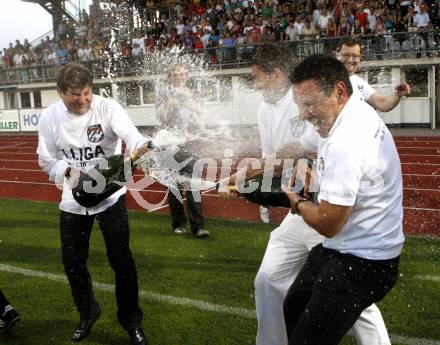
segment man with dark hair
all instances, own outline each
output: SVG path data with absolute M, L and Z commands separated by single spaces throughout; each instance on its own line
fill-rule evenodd
M 410 94 L 410 86 L 405 83 L 400 84 L 395 87 L 395 92 L 387 96 L 384 96 L 375 91 L 367 82 L 355 74 L 360 64 L 362 51 L 361 50 L 361 44 L 360 40 L 354 37 L 345 37 L 340 40 L 337 52 L 337 59 L 343 63 L 348 71 L 353 89 L 353 93 L 362 100 L 366 102 L 374 108 L 382 112 L 388 112 L 395 108 L 400 102 L 401 98 Z
M 60 100 L 43 111 L 40 121 L 38 149 L 39 163 L 50 179 L 63 189 L 62 198 L 60 205 L 60 222 L 62 261 L 69 281 L 74 302 L 80 315 L 80 321 L 70 338 L 74 341 L 80 341 L 87 337 L 93 325 L 100 316 L 100 308 L 94 296 L 91 278 L 87 266 L 90 234 L 96 217 L 105 241 L 109 262 L 115 273 L 116 284 L 117 316 L 121 325 L 129 333 L 130 345 L 146 345 L 147 341 L 141 326 L 143 314 L 138 302 L 138 283 L 136 267 L 129 246 L 129 229 L 125 198 L 126 187 L 122 188 L 94 207 L 86 208 L 78 204 L 73 197 L 72 188 L 77 185 L 80 174 L 103 161 L 107 157 L 121 153 L 121 139 L 126 143 L 128 151 L 136 149 L 139 155 L 146 153 L 149 140 L 140 134 L 122 107 L 113 100 L 98 96 L 92 94 L 93 77 L 90 71 L 82 65 L 70 63 L 60 69 L 57 84 Z
M 14 326 L 16 322 L 20 321 L 20 316 L 18 313 L 8 300 L 0 288 L 0 333 L 7 331 L 10 327 Z
M 289 212 L 279 226 L 271 233 L 265 254 L 255 280 L 255 296 L 258 327 L 256 345 L 287 345 L 287 339 L 283 311 L 283 302 L 289 287 L 293 282 L 304 263 L 310 250 L 323 241 L 324 237 L 314 230 L 298 215 Z M 313 127 L 300 119 L 298 107 L 293 100 L 294 96 L 288 76 L 294 64 L 294 58 L 286 49 L 277 45 L 266 44 L 259 47 L 251 66 L 255 89 L 261 93 L 264 100 L 260 106 L 258 114 L 258 123 L 263 156 L 265 159 L 278 158 L 299 158 L 306 153 L 316 152 L 316 147 L 303 144 L 304 148 L 299 147 L 299 140 L 306 133 L 313 133 Z M 391 345 L 380 311 L 376 306 L 372 305 L 363 312 L 353 328 L 354 335 L 359 345 Z M 243 170 L 231 176 L 227 184 L 234 185 L 238 176 L 243 173 Z M 259 173 L 249 165 L 246 170 L 246 176 Z M 318 136 L 311 136 L 307 142 L 311 143 L 317 141 Z
M 294 98 L 300 110 L 301 118 L 310 122 L 320 137 L 318 142 L 317 171 L 320 185 L 317 205 L 284 188 L 291 202 L 291 212 L 300 216 L 308 224 L 325 238 L 323 242 L 312 249 L 305 264 L 290 288 L 284 302 L 284 313 L 289 344 L 337 345 L 365 308 L 383 299 L 397 281 L 399 262 L 404 240 L 402 228 L 402 178 L 400 160 L 391 134 L 377 113 L 352 93 L 348 73 L 344 65 L 333 57 L 313 54 L 296 67 L 290 78 L 293 85 Z M 307 136 L 313 132 L 308 132 L 301 139 L 308 143 Z

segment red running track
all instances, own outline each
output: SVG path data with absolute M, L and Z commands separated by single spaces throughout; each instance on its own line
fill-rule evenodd
M 407 234 L 440 236 L 440 137 L 395 137 L 397 147 L 401 158 L 404 186 L 404 230 Z M 0 197 L 38 201 L 59 202 L 61 192 L 48 179 L 47 175 L 39 168 L 36 155 L 37 137 L 33 135 L 26 136 L 13 135 L 9 136 L 0 136 Z M 259 221 L 259 215 L 258 206 L 243 199 L 225 201 L 214 192 L 203 193 L 203 200 L 204 214 L 208 217 L 236 220 Z M 164 187 L 156 183 L 137 193 L 150 204 L 157 204 L 166 197 L 166 191 Z M 271 220 L 275 223 L 279 223 L 287 212 L 287 209 L 271 208 Z M 143 209 L 134 199 L 132 193 L 128 193 L 128 208 L 133 209 Z M 162 213 L 168 213 L 167 206 L 156 211 Z M 136 173 L 135 181 L 139 180 L 142 176 Z M 257 147 L 254 157 L 259 155 Z

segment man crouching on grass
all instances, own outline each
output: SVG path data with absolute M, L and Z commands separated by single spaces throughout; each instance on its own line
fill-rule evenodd
M 311 123 L 320 137 L 318 147 L 319 206 L 284 188 L 291 202 L 291 212 L 302 216 L 305 222 L 325 237 L 324 242 L 312 249 L 305 264 L 290 288 L 284 302 L 284 312 L 289 345 L 337 345 L 365 308 L 383 299 L 397 281 L 399 262 L 404 240 L 402 228 L 402 178 L 400 160 L 392 137 L 384 123 L 373 108 L 353 95 L 348 73 L 344 65 L 333 57 L 313 54 L 296 67 L 290 78 L 293 86 L 294 99 L 300 110 L 300 116 Z M 307 143 L 307 132 L 303 139 Z

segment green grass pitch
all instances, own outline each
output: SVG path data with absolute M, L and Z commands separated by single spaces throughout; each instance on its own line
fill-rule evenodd
M 144 312 L 144 329 L 152 345 L 242 345 L 255 343 L 256 319 L 236 312 L 231 314 L 195 307 L 192 302 L 197 301 L 249 311 L 254 311 L 253 282 L 273 226 L 242 222 L 207 220 L 207 228 L 212 233 L 208 239 L 200 240 L 189 235 L 177 236 L 171 232 L 169 216 L 130 211 L 131 245 L 138 269 L 140 290 L 171 298 L 171 302 L 143 296 L 140 301 Z M 406 242 L 401 263 L 401 277 L 396 286 L 379 305 L 394 344 L 416 344 L 419 340 L 430 344 L 440 344 L 440 298 L 440 239 L 409 237 Z M 79 320 L 67 283 L 43 277 L 29 276 L 0 269 L 0 286 L 22 316 L 22 320 L 5 334 L 0 334 L 0 344 L 23 345 L 73 344 L 68 338 Z M 57 204 L 4 200 L 0 201 L 0 264 L 64 277 L 59 246 L 59 214 Z M 95 292 L 102 309 L 102 315 L 94 327 L 90 336 L 80 343 L 86 345 L 119 345 L 128 343 L 127 335 L 117 323 L 114 293 L 96 288 Z M 105 254 L 104 244 L 99 230 L 96 226 L 91 237 L 89 266 L 94 282 L 114 284 L 113 275 Z M 175 304 L 173 298 L 187 298 L 191 305 Z M 356 344 L 349 336 L 343 340 L 343 345 Z M 416 275 L 429 275 L 431 280 L 417 279 Z

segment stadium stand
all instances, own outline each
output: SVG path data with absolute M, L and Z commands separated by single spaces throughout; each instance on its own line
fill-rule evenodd
M 197 0 L 170 2 L 165 6 L 142 0 L 122 1 L 113 0 L 91 5 L 89 11 L 81 10 L 77 20 L 72 16 L 63 16 L 54 30 L 54 38 L 47 37 L 32 45 L 26 40 L 22 43 L 18 40 L 3 49 L 0 80 L 26 81 L 53 75 L 51 66 L 61 65 L 69 61 L 87 62 L 112 58 L 131 61 L 154 51 L 179 48 L 197 54 L 204 53 L 208 63 L 219 65 L 245 65 L 255 48 L 255 44 L 268 41 L 280 42 L 294 51 L 299 58 L 313 53 L 334 51 L 339 37 L 347 35 L 357 35 L 364 41 L 364 59 L 408 58 L 437 55 L 440 38 L 440 21 L 439 2 L 431 0 L 418 0 L 413 3 L 393 0 L 328 0 L 322 1 L 304 0 L 268 0 L 264 1 L 242 0 Z

